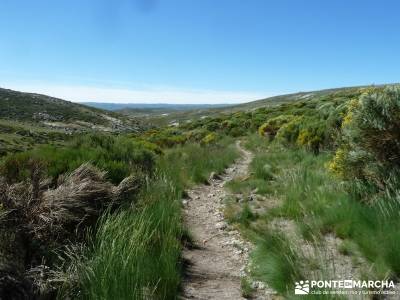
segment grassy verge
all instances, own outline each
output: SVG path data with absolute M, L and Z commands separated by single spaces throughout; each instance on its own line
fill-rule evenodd
M 276 168 L 289 158 L 293 158 L 291 169 L 285 167 L 279 172 L 274 181 L 270 183 L 276 195 L 281 195 L 283 200 L 282 205 L 275 210 L 270 211 L 270 215 L 280 216 L 295 220 L 304 238 L 311 240 L 317 236 L 326 234 L 331 232 L 342 239 L 351 241 L 357 245 L 359 250 L 368 261 L 372 263 L 376 276 L 381 279 L 386 277 L 399 276 L 400 272 L 400 261 L 395 253 L 400 253 L 400 237 L 396 229 L 400 226 L 398 215 L 400 208 L 398 199 L 388 197 L 371 204 L 363 203 L 344 188 L 342 184 L 334 179 L 326 170 L 325 167 L 331 155 L 322 155 L 316 156 L 299 150 L 275 151 L 271 149 L 267 163 Z
M 225 168 L 237 157 L 237 152 L 231 140 L 223 140 L 221 144 L 204 147 L 192 144 L 170 149 L 158 160 L 155 178 L 150 180 L 140 196 L 135 208 L 130 207 L 116 213 L 110 214 L 104 217 L 90 246 L 85 251 L 84 255 L 69 255 L 73 257 L 79 257 L 70 268 L 76 270 L 78 287 L 75 294 L 84 299 L 176 299 L 178 295 L 181 275 L 180 254 L 182 241 L 185 237 L 186 231 L 181 223 L 180 202 L 184 189 L 195 183 L 204 182 L 211 171 L 221 172 Z M 65 289 L 63 296 L 72 290 Z
M 288 296 L 292 294 L 294 281 L 304 278 L 304 274 L 316 273 L 324 278 L 333 274 L 324 274 L 324 269 L 330 262 L 321 255 L 318 264 L 304 264 L 300 258 L 302 252 L 295 248 L 297 241 L 281 232 L 274 231 L 269 225 L 275 220 L 282 219 L 290 220 L 296 224 L 296 230 L 301 238 L 318 248 L 323 246 L 324 236 L 331 233 L 343 240 L 339 250 L 342 254 L 361 257 L 370 267 L 367 274 L 360 274 L 368 279 L 379 279 L 398 278 L 400 261 L 396 253 L 400 253 L 400 236 L 395 228 L 399 228 L 400 222 L 398 215 L 400 208 L 398 199 L 387 197 L 374 203 L 363 203 L 328 172 L 326 166 L 331 157 L 330 153 L 322 153 L 316 155 L 301 149 L 287 148 L 279 144 L 269 143 L 264 139 L 252 136 L 248 140 L 247 146 L 256 154 L 251 166 L 251 175 L 248 180 L 240 182 L 231 181 L 230 186 L 234 192 L 256 193 L 264 196 L 266 209 L 264 213 L 252 213 L 254 205 L 251 201 L 241 204 L 240 216 L 251 216 L 245 221 L 239 218 L 236 219 L 245 234 L 255 242 L 257 247 L 252 256 L 255 276 L 264 281 L 280 293 Z M 278 199 L 279 204 L 273 207 L 268 207 L 268 199 Z

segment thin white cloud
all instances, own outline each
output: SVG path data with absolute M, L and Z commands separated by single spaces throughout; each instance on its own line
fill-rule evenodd
M 203 103 L 238 103 L 247 102 L 267 97 L 273 95 L 265 93 L 226 91 L 183 89 L 167 87 L 147 87 L 138 89 L 118 88 L 108 88 L 77 85 L 56 85 L 11 83 L 7 84 L 1 83 L 3 87 L 20 91 L 38 93 L 76 102 L 85 102 L 89 101 L 98 102 L 131 103 L 164 103 L 189 104 L 194 103 L 198 104 Z

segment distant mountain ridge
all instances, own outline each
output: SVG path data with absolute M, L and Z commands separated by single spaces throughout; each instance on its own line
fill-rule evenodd
M 116 103 L 94 102 L 78 102 L 81 104 L 92 107 L 102 109 L 113 111 L 132 109 L 137 110 L 187 110 L 200 109 L 217 108 L 230 106 L 232 104 L 181 104 L 159 103 Z

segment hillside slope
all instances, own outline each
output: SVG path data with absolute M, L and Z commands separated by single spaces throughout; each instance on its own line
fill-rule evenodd
M 31 149 L 40 144 L 62 144 L 71 137 L 81 133 L 90 132 L 132 133 L 141 132 L 143 128 L 134 116 L 128 116 L 115 112 L 107 111 L 43 95 L 30 93 L 26 93 L 0 88 L 0 157 L 11 152 L 17 152 Z
M 0 88 L 0 102 L 1 106 L 0 113 L 0 119 L 13 121 L 34 123 L 45 127 L 64 130 L 65 131 L 85 131 L 90 130 L 113 131 L 137 131 L 138 127 L 138 123 L 132 118 L 127 117 L 120 114 L 106 111 L 90 107 L 56 98 L 38 94 L 20 92 L 7 89 Z
M 358 89 L 360 87 L 348 87 L 344 88 L 329 89 L 314 91 L 300 92 L 275 96 L 253 101 L 240 104 L 228 107 L 222 111 L 224 112 L 228 112 L 245 111 L 252 110 L 260 108 L 274 106 L 282 104 L 296 101 L 301 100 L 305 100 L 332 94 L 336 92 L 353 91 Z
M 141 120 L 160 126 L 182 124 L 199 119 L 203 119 L 207 117 L 218 117 L 222 115 L 228 115 L 234 113 L 240 113 L 249 112 L 264 108 L 271 108 L 282 104 L 300 101 L 317 100 L 322 98 L 339 97 L 345 97 L 350 94 L 355 93 L 361 88 L 366 86 L 361 86 L 359 87 L 348 87 L 328 89 L 316 91 L 300 92 L 275 96 L 236 105 L 228 105 L 220 107 L 197 107 L 191 110 L 179 111 L 161 109 L 150 111 L 126 110 L 120 112 L 135 117 Z

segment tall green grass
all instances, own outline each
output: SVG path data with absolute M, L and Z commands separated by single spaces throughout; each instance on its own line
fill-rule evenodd
M 202 183 L 206 182 L 211 171 L 219 173 L 229 166 L 238 156 L 237 151 L 232 139 L 226 138 L 218 144 L 205 146 L 201 146 L 195 143 L 177 147 L 172 149 L 166 150 L 164 155 L 161 158 L 158 165 L 159 170 L 165 173 L 176 185 L 180 185 L 182 188 L 193 183 Z
M 398 231 L 400 227 L 400 201 L 389 193 L 374 203 L 363 202 L 344 185 L 330 174 L 326 167 L 332 156 L 328 153 L 321 153 L 317 155 L 302 149 L 285 147 L 278 143 L 271 143 L 261 138 L 250 136 L 246 145 L 255 152 L 255 157 L 251 165 L 251 175 L 249 179 L 243 182 L 232 182 L 230 186 L 237 192 L 247 192 L 252 189 L 257 189 L 257 193 L 267 195 L 267 202 L 270 197 L 280 199 L 280 206 L 269 209 L 254 222 L 248 222 L 246 230 L 252 230 L 251 237 L 256 241 L 256 250 L 253 254 L 252 259 L 258 270 L 256 275 L 283 294 L 290 295 L 285 290 L 290 290 L 294 279 L 302 270 L 298 259 L 293 256 L 292 245 L 295 241 L 275 237 L 276 233 L 272 232 L 263 222 L 267 224 L 274 218 L 279 217 L 294 220 L 304 238 L 317 247 L 321 247 L 318 240 L 328 233 L 333 233 L 355 247 L 349 255 L 361 255 L 369 264 L 371 272 L 367 275 L 380 279 L 400 277 L 400 235 Z
M 181 276 L 181 268 L 180 258 L 182 241 L 187 234 L 181 219 L 181 206 L 180 201 L 185 189 L 195 183 L 203 182 L 211 171 L 220 172 L 232 162 L 238 154 L 231 140 L 224 140 L 221 144 L 204 147 L 190 144 L 167 150 L 165 154 L 159 158 L 155 177 L 151 178 L 139 197 L 139 201 L 135 207 L 126 208 L 118 212 L 104 216 L 99 224 L 97 232 L 83 255 L 69 255 L 78 258 L 70 269 L 76 269 L 78 276 L 75 294 L 79 299 L 176 299 L 179 292 Z M 72 291 L 65 290 L 61 297 Z
M 179 288 L 181 271 L 180 258 L 182 228 L 179 203 L 176 199 L 177 192 L 174 187 L 166 178 L 158 178 L 156 181 L 149 183 L 142 195 L 141 199 L 143 206 L 137 210 L 130 208 L 111 215 L 106 215 L 102 220 L 93 242 L 87 253 L 87 261 L 82 261 L 78 269 L 81 299 L 175 299 Z
M 321 230 L 335 232 L 340 238 L 352 240 L 357 244 L 359 249 L 368 260 L 372 262 L 378 277 L 387 277 L 400 276 L 400 235 L 398 229 L 400 226 L 399 211 L 400 213 L 400 205 L 399 200 L 395 198 L 381 199 L 381 200 L 369 205 L 364 204 L 351 198 L 341 198 L 331 208 L 331 209 L 320 214 L 321 222 Z
M 298 262 L 300 258 L 296 251 L 292 246 L 292 242 L 288 240 L 283 234 L 265 232 L 258 238 L 256 250 L 252 254 L 254 268 L 253 272 L 257 277 L 266 282 L 275 290 L 281 294 L 285 294 L 294 290 L 295 281 L 299 280 L 299 278 L 304 278 L 301 273 Z
M 400 261 L 398 253 L 400 253 L 400 236 L 397 230 L 400 226 L 399 214 L 400 210 L 399 199 L 387 196 L 373 203 L 366 203 L 359 200 L 358 196 L 348 193 L 342 184 L 328 173 L 325 166 L 330 157 L 329 155 L 321 155 L 317 156 L 297 150 L 288 150 L 284 152 L 270 152 L 271 160 L 279 161 L 282 156 L 293 157 L 300 154 L 303 158 L 299 161 L 295 160 L 291 169 L 282 170 L 274 183 L 276 195 L 281 195 L 283 201 L 282 206 L 271 213 L 283 216 L 297 221 L 306 238 L 330 232 L 334 232 L 337 237 L 354 241 L 358 246 L 360 251 L 364 256 L 374 267 L 378 277 L 393 276 L 400 276 Z

